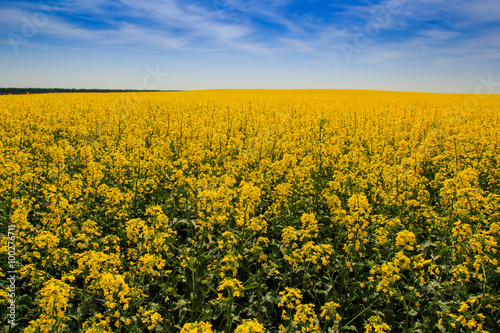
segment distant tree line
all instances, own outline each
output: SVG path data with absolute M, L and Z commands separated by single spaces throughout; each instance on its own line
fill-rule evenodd
M 82 92 L 91 93 L 96 93 L 119 92 L 158 92 L 164 90 L 145 90 L 123 89 L 77 89 L 55 88 L 0 88 L 0 95 L 15 94 L 27 94 L 56 93 L 84 93 Z M 177 91 L 175 90 L 167 90 L 170 91 Z

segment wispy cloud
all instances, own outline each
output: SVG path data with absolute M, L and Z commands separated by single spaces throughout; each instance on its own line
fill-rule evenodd
M 278 59 L 284 62 L 323 63 L 333 67 L 341 67 L 347 65 L 340 45 L 347 44 L 356 46 L 356 38 L 363 34 L 366 43 L 353 54 L 353 66 L 345 66 L 356 70 L 376 65 L 425 66 L 429 65 L 452 69 L 460 69 L 480 63 L 490 63 L 497 66 L 500 59 L 500 2 L 496 0 L 368 0 L 361 1 L 281 0 L 118 0 L 113 2 L 102 0 L 16 0 L 3 0 L 0 4 L 0 44 L 9 44 L 9 34 L 15 33 L 26 44 L 32 44 L 44 49 L 52 48 L 58 52 L 65 48 L 70 52 L 77 50 L 109 50 L 118 53 L 124 51 L 158 58 L 164 54 L 181 54 L 202 59 L 236 59 L 243 62 L 259 61 L 272 63 Z M 27 24 L 35 24 L 36 32 L 26 39 Z M 39 24 L 45 16 L 47 21 Z
M 178 49 L 183 48 L 195 49 L 200 46 L 209 43 L 221 46 L 227 46 L 231 45 L 243 49 L 241 40 L 246 39 L 252 44 L 249 38 L 252 32 L 251 28 L 243 24 L 227 23 L 218 21 L 215 15 L 196 5 L 180 6 L 176 1 L 154 1 L 146 2 L 127 0 L 122 1 L 120 11 L 116 12 L 114 8 L 105 8 L 105 2 L 96 0 L 83 2 L 67 1 L 58 8 L 59 15 L 51 18 L 38 32 L 39 36 L 55 36 L 116 45 L 133 44 L 139 42 L 152 46 Z M 7 33 L 13 31 L 22 33 L 24 22 L 37 13 L 37 8 L 24 4 L 23 9 L 11 8 L 4 9 L 0 19 L 0 31 Z M 94 16 L 96 23 L 90 21 L 80 22 L 81 17 Z M 97 21 L 100 16 L 105 16 L 104 20 Z M 108 26 L 102 27 L 103 21 Z

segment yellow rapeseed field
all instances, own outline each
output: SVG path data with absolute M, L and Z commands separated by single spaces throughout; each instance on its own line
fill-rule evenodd
M 500 332 L 500 272 L 498 246 L 500 227 L 500 95 L 479 96 L 338 90 L 217 90 L 188 92 L 81 94 L 57 94 L 0 96 L 0 208 L 1 238 L 0 304 L 6 332 L 238 332 Z M 9 321 L 9 304 L 15 304 L 15 321 Z M 14 275 L 15 293 L 9 288 Z

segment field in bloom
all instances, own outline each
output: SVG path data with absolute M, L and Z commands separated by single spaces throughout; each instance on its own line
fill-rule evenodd
M 15 226 L 16 286 L 15 327 L 4 326 L 8 332 L 240 332 L 500 332 L 500 268 L 499 264 L 500 204 L 500 96 L 475 97 L 458 95 L 332 90 L 275 91 L 271 90 L 221 91 L 109 94 L 61 94 L 0 96 L 0 237 L 1 243 L 0 310 L 5 326 L 9 317 L 9 225 Z M 467 107 L 472 97 L 481 102 Z

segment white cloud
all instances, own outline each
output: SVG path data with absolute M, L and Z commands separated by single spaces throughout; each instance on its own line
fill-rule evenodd
M 279 40 L 284 43 L 285 46 L 290 48 L 295 51 L 309 53 L 313 51 L 313 47 L 308 43 L 304 41 L 296 39 L 286 38 L 280 38 Z
M 193 37 L 201 37 L 215 41 L 223 42 L 229 40 L 233 40 L 244 37 L 249 36 L 252 31 L 248 26 L 241 24 L 224 23 L 217 20 L 214 14 L 198 6 L 190 5 L 182 7 L 176 2 L 171 0 L 159 1 L 147 1 L 149 2 L 130 0 L 122 1 L 131 8 L 131 15 L 154 22 L 166 29 L 177 29 Z
M 286 9 L 292 0 L 272 0 L 267 2 L 255 0 L 213 0 L 213 6 L 208 3 L 182 2 L 178 0 L 123 0 L 113 3 L 102 0 L 60 1 L 59 15 L 54 16 L 39 30 L 38 35 L 75 40 L 76 44 L 83 41 L 100 45 L 109 44 L 114 46 L 133 47 L 137 46 L 226 54 L 250 53 L 276 57 L 298 52 L 309 57 L 330 57 L 334 52 L 339 56 L 338 45 L 353 38 L 355 34 L 363 31 L 367 23 L 381 20 L 394 0 L 386 0 L 375 5 L 339 5 L 343 12 L 331 20 L 289 13 Z M 500 3 L 496 0 L 459 0 L 452 2 L 441 0 L 399 0 L 402 5 L 399 12 L 390 14 L 388 22 L 377 36 L 370 37 L 370 44 L 362 48 L 356 58 L 374 62 L 392 61 L 397 59 L 424 58 L 433 58 L 436 64 L 449 65 L 470 59 L 499 59 L 500 47 L 499 31 L 474 26 L 500 20 Z M 40 8 L 30 2 L 22 1 L 5 1 L 9 5 L 0 14 L 0 31 L 6 32 L 22 28 L 22 18 L 32 17 Z M 93 17 L 101 24 L 90 26 L 65 18 L 83 15 Z M 269 33 L 268 26 L 269 21 L 281 27 Z
M 456 31 L 441 29 L 430 29 L 426 30 L 422 30 L 417 33 L 428 38 L 428 40 L 437 41 L 442 41 L 451 39 L 457 37 L 461 35 L 461 33 Z
M 173 36 L 169 33 L 159 34 L 155 31 L 150 29 L 146 29 L 136 25 L 125 23 L 115 30 L 103 33 L 100 39 L 102 42 L 107 43 L 120 44 L 127 45 L 131 44 L 152 45 L 174 49 L 181 49 L 185 47 L 188 41 L 180 37 Z
M 483 0 L 475 1 L 469 1 L 462 7 L 464 13 L 471 21 L 475 23 L 480 22 L 480 23 L 491 22 L 500 22 L 500 2 L 497 0 Z

